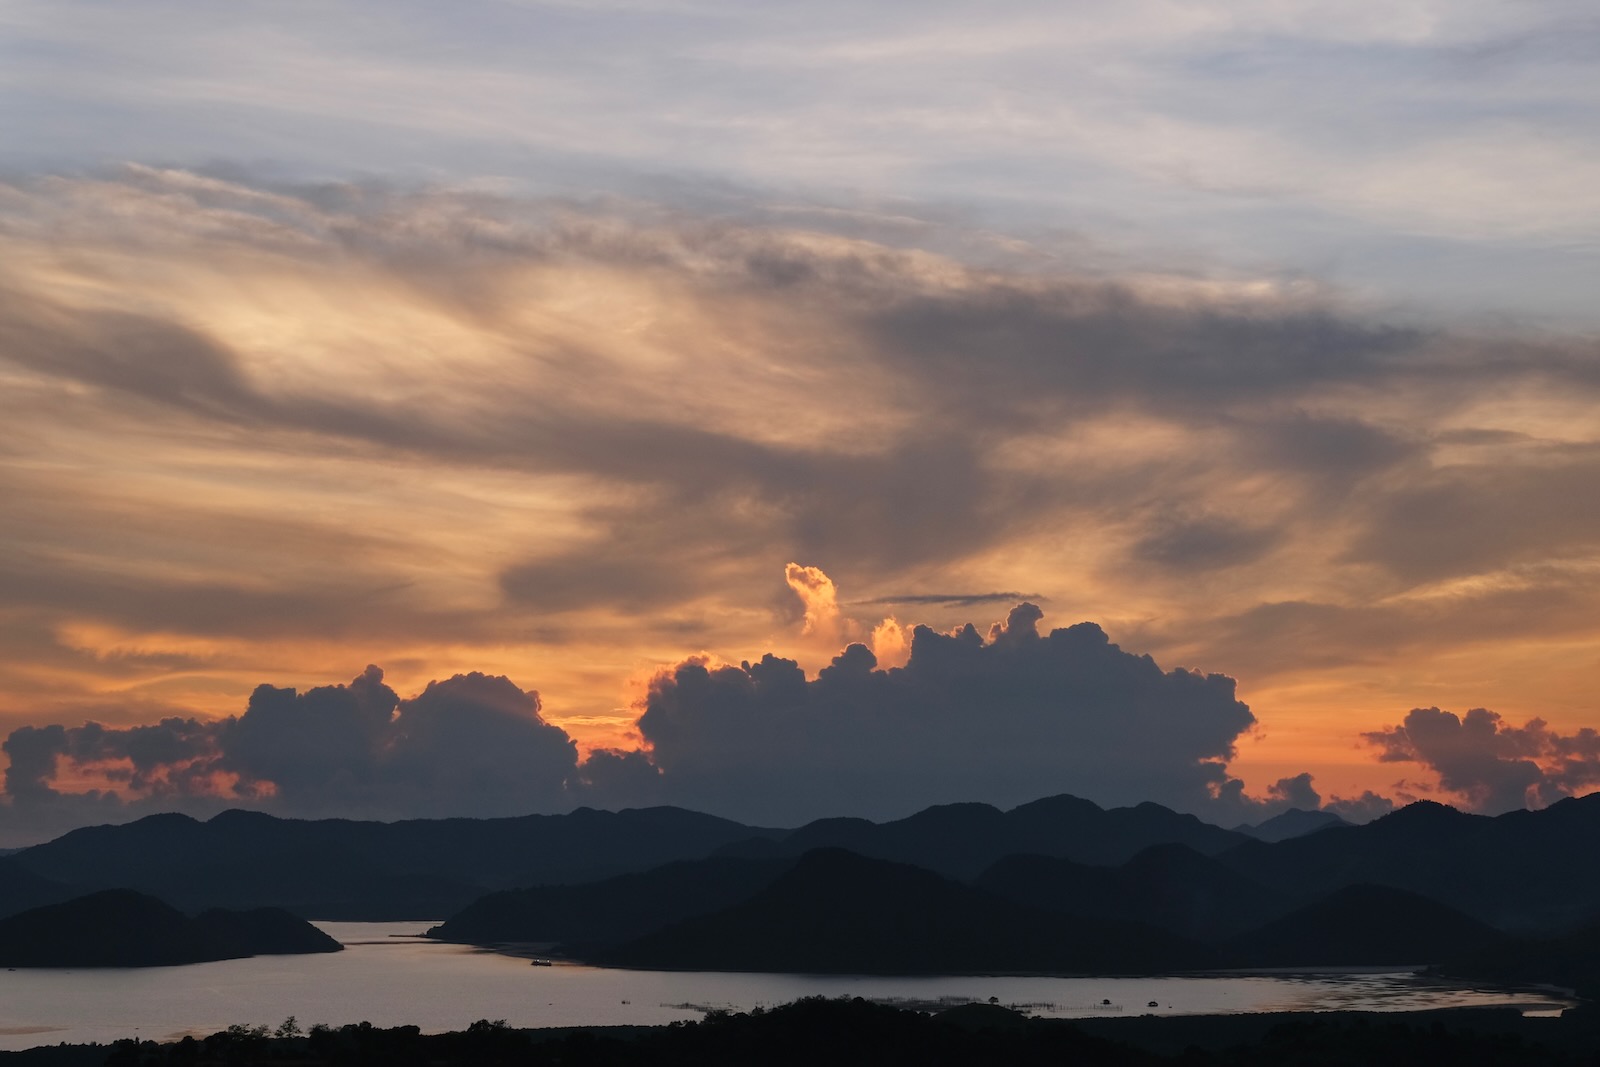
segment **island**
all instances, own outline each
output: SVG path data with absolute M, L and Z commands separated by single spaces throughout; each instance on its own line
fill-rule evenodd
M 188 964 L 268 954 L 297 954 L 341 951 L 342 945 L 304 920 L 276 907 L 236 911 L 212 909 L 190 917 L 153 896 L 126 889 L 111 889 L 24 911 L 0 921 L 0 967 L 137 967 Z

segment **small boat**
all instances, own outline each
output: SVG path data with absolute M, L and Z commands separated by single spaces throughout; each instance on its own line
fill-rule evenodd
M 540 966 L 547 967 L 553 966 L 553 962 L 551 960 L 542 958 L 535 958 L 531 960 L 531 965 L 536 967 Z
M 1155 1000 L 1148 1001 L 1147 1007 L 1154 1008 L 1159 1007 L 1159 1003 Z

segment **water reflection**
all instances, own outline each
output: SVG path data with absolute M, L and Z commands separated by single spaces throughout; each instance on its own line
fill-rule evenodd
M 166 1041 L 191 1033 L 203 1036 L 235 1023 L 274 1024 L 293 1014 L 302 1025 L 369 1021 L 381 1027 L 415 1023 L 427 1031 L 461 1029 L 480 1018 L 503 1019 L 515 1026 L 652 1024 L 696 1018 L 712 1007 L 739 1010 L 780 1004 L 805 996 L 855 996 L 916 1007 L 994 999 L 1037 1015 L 1066 1018 L 1111 1014 L 1198 1014 L 1298 1010 L 1410 1010 L 1451 1006 L 1516 1004 L 1553 1011 L 1562 1003 L 1547 997 L 1454 986 L 1407 973 L 1224 974 L 1147 978 L 961 977 L 886 977 L 626 971 L 565 964 L 536 968 L 523 959 L 410 937 L 428 924 L 318 923 L 348 947 L 345 952 L 323 955 L 268 957 L 175 967 L 110 970 L 23 970 L 0 972 L 0 1049 L 12 1050 L 59 1042 L 110 1041 L 135 1034 Z

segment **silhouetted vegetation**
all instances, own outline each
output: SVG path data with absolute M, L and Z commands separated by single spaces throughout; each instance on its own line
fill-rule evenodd
M 16 1067 L 74 1067 L 102 1062 L 111 1067 L 247 1064 L 362 1065 L 588 1065 L 606 1067 L 753 1064 L 793 1067 L 872 1065 L 879 1067 L 993 1064 L 1116 1067 L 1179 1064 L 1189 1067 L 1329 1067 L 1449 1064 L 1453 1067 L 1507 1067 L 1594 1064 L 1597 1042 L 1595 1023 L 1578 1013 L 1560 1020 L 1522 1020 L 1514 1010 L 1450 1010 L 1404 1015 L 1337 1013 L 1314 1015 L 1099 1019 L 1080 1023 L 1029 1018 L 999 1006 L 971 1005 L 931 1015 L 854 1000 L 809 999 L 765 1011 L 709 1013 L 703 1021 L 657 1027 L 521 1030 L 483 1019 L 463 1031 L 425 1036 L 414 1026 L 379 1028 L 366 1023 L 310 1029 L 236 1026 L 206 1038 L 163 1044 L 126 1040 L 113 1045 L 42 1048 L 0 1060 Z

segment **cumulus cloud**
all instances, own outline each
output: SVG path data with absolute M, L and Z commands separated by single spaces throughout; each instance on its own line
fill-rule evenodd
M 1332 811 L 1349 822 L 1359 824 L 1368 822 L 1391 813 L 1396 807 L 1394 800 L 1370 790 L 1364 790 L 1360 795 L 1353 797 L 1332 797 L 1324 805 L 1324 810 Z
M 1111 804 L 1151 799 L 1189 809 L 1206 806 L 1223 783 L 1235 741 L 1255 720 L 1227 677 L 1159 668 L 1151 659 L 1123 652 L 1093 623 L 1038 633 L 1039 608 L 1022 603 L 985 638 L 969 625 L 949 634 L 917 626 L 906 666 L 883 670 L 865 645 L 851 645 L 811 680 L 795 662 L 770 655 L 736 666 L 689 660 L 656 675 L 637 724 L 670 795 L 680 803 L 720 811 L 743 811 L 781 822 L 832 814 L 892 815 L 957 797 L 1010 805 L 1057 792 L 1072 792 Z
M 972 799 L 1007 806 L 1066 791 L 1110 806 L 1152 800 L 1225 824 L 1263 819 L 1289 808 L 1329 809 L 1363 822 L 1393 807 L 1384 796 L 1321 797 L 1308 772 L 1282 778 L 1254 797 L 1228 769 L 1238 739 L 1257 722 L 1227 676 L 1159 667 L 1152 658 L 1122 651 L 1092 622 L 1041 632 L 1042 610 L 1024 602 L 982 634 L 970 623 L 948 632 L 883 622 L 875 631 L 881 647 L 905 653 L 903 664 L 886 664 L 864 643 L 851 643 L 812 678 L 794 661 L 771 654 L 733 666 L 699 655 L 657 673 L 637 709 L 638 749 L 596 748 L 581 763 L 573 739 L 542 717 L 539 697 L 505 678 L 472 672 L 429 683 L 416 697 L 401 698 L 373 665 L 348 684 L 298 690 L 261 684 L 241 715 L 215 720 L 171 717 L 151 725 L 23 726 L 6 738 L 4 824 L 41 833 L 174 808 L 205 816 L 228 806 L 248 806 L 292 816 L 376 818 L 507 815 L 587 804 L 611 808 L 673 803 L 751 821 L 790 825 L 834 813 L 892 818 L 935 803 Z M 1533 752 L 1564 761 L 1541 774 L 1549 790 L 1600 777 L 1600 744 L 1592 730 L 1562 738 L 1537 721 L 1514 731 L 1486 712 L 1473 712 L 1464 727 L 1481 741 L 1485 725 L 1499 755 Z M 1486 765 L 1439 757 L 1445 713 L 1417 711 L 1402 728 L 1368 737 L 1385 746 L 1383 759 L 1429 762 L 1448 789 L 1469 792 L 1487 778 Z M 790 572 L 825 608 L 836 604 L 836 590 L 823 571 L 793 567 Z
M 10 760 L 4 779 L 12 822 L 32 818 L 47 826 L 53 818 L 71 814 L 127 817 L 170 808 L 206 813 L 231 805 L 262 807 L 284 815 L 382 818 L 511 815 L 570 807 L 566 786 L 578 764 L 576 746 L 563 730 L 542 720 L 537 693 L 523 691 L 506 678 L 473 673 L 433 682 L 415 698 L 399 699 L 375 666 L 349 684 L 305 690 L 259 686 L 242 715 L 218 720 L 170 719 L 149 726 L 113 727 L 91 722 L 77 727 L 20 727 L 1 746 Z M 86 777 L 104 785 L 91 791 L 70 786 Z
M 785 582 L 801 603 L 803 611 L 803 634 L 836 643 L 845 625 L 841 617 L 834 582 L 819 568 L 790 562 L 785 569 Z
M 1433 707 L 1411 709 L 1401 724 L 1362 735 L 1376 749 L 1382 762 L 1415 762 L 1438 774 L 1439 787 L 1453 794 L 1469 809 L 1494 814 L 1526 807 L 1539 807 L 1600 785 L 1600 734 L 1588 727 L 1571 734 L 1558 733 L 1537 717 L 1518 727 L 1506 722 L 1499 714 L 1480 707 L 1461 716 Z

